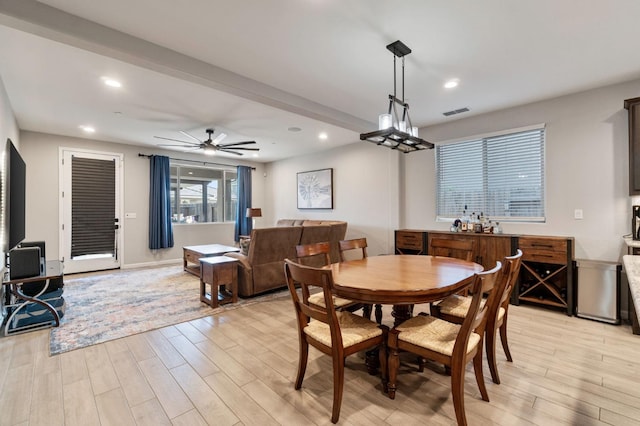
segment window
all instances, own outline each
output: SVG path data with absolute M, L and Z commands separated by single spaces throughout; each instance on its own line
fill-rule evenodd
M 482 214 L 492 220 L 509 221 L 545 222 L 544 177 L 544 145 L 545 129 L 539 127 L 535 129 L 436 146 L 437 204 L 437 219 L 449 219 L 462 217 L 466 205 L 466 214 Z
M 237 174 L 235 170 L 222 169 L 204 166 L 190 166 L 171 161 L 171 189 L 172 223 L 200 223 L 234 221 L 237 204 Z

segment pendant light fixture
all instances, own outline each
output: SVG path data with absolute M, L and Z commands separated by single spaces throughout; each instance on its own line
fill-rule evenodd
M 411 53 L 411 49 L 399 40 L 386 46 L 386 48 L 394 54 L 394 91 L 393 95 L 389 95 L 389 102 L 388 113 L 379 115 L 378 124 L 378 130 L 372 132 L 360 134 L 360 139 L 393 149 L 398 150 L 404 153 L 427 149 L 432 149 L 434 145 L 418 137 L 418 128 L 413 126 L 409 114 L 409 105 L 404 100 L 404 57 Z M 398 98 L 396 94 L 396 57 L 402 58 L 402 98 Z M 399 115 L 399 109 L 403 111 Z

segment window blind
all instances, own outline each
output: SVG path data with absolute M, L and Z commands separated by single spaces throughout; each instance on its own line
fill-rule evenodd
M 436 163 L 437 191 L 436 210 L 438 219 L 460 218 L 466 211 L 466 215 L 481 214 L 493 220 L 544 222 L 545 218 L 544 179 L 544 148 L 545 132 L 544 128 L 530 130 L 488 137 L 480 139 L 436 146 Z
M 81 157 L 72 156 L 72 218 L 71 257 L 101 254 L 115 254 L 115 162 Z

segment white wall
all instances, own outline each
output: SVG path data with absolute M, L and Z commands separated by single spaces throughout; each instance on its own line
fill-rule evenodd
M 30 132 L 22 132 L 21 153 L 27 165 L 26 240 L 45 240 L 47 259 L 56 259 L 60 257 L 59 246 L 59 221 L 58 203 L 60 191 L 59 184 L 59 147 L 65 147 L 114 153 L 122 153 L 124 157 L 124 212 L 136 213 L 136 219 L 121 219 L 124 236 L 122 263 L 124 267 L 171 261 L 176 261 L 182 258 L 182 246 L 189 245 L 219 243 L 233 246 L 234 223 L 226 223 L 179 225 L 174 226 L 174 247 L 170 249 L 150 250 L 148 244 L 149 162 L 146 157 L 139 157 L 137 153 L 150 154 L 162 154 L 177 158 L 202 160 L 202 156 L 177 152 L 155 151 L 142 147 Z M 261 164 L 245 163 L 258 169 L 254 171 L 253 204 L 258 206 L 263 203 L 264 188 L 262 179 L 255 179 L 265 173 Z M 206 160 L 232 164 L 224 159 L 207 159 Z
M 20 150 L 19 131 L 11 105 L 2 80 L 0 77 L 0 152 L 4 152 L 7 139 L 11 139 L 15 146 Z M 6 163 L 3 156 L 0 160 L 0 185 L 2 185 L 0 199 L 0 272 L 4 267 L 4 249 L 6 242 L 5 206 L 6 202 L 2 197 L 7 193 L 5 174 L 7 169 Z
M 19 131 L 13 111 L 6 91 L 1 76 L 0 79 L 0 137 L 4 147 L 7 138 L 11 139 L 19 150 Z
M 263 208 L 265 222 L 264 226 L 273 226 L 279 218 L 297 218 L 348 221 L 347 238 L 367 237 L 369 247 L 368 252 L 373 255 L 393 252 L 393 231 L 398 227 L 399 183 L 399 153 L 364 142 L 359 142 L 312 155 L 298 157 L 269 164 L 266 170 L 267 205 Z M 333 167 L 334 210 L 306 210 L 297 208 L 296 173 L 301 172 Z
M 631 213 L 631 198 L 628 194 L 628 127 L 627 112 L 623 106 L 624 99 L 640 96 L 640 80 L 575 94 L 421 129 L 421 136 L 432 142 L 438 142 L 546 122 L 546 224 L 504 223 L 504 233 L 573 236 L 576 243 L 575 258 L 617 261 L 626 251 L 622 236 L 630 233 Z M 435 222 L 435 172 L 434 151 L 410 153 L 404 158 L 403 227 L 426 229 L 448 229 L 449 223 Z M 574 220 L 574 209 L 583 209 L 584 220 Z

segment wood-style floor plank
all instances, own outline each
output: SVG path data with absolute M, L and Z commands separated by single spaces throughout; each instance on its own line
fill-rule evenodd
M 64 414 L 65 426 L 100 425 L 100 421 L 95 398 L 91 386 L 90 379 L 78 381 L 63 386 L 62 392 L 64 400 Z
M 180 386 L 175 380 L 168 369 L 163 368 L 164 364 L 158 358 L 154 358 L 140 362 L 140 367 L 148 382 L 170 419 L 172 419 L 194 408 L 193 404 Z
M 128 404 L 125 396 L 121 389 L 115 389 L 96 396 L 96 403 L 100 419 L 100 424 L 103 425 L 124 426 L 135 425 L 135 421 L 129 405 Z
M 169 426 L 172 424 L 170 419 L 167 416 L 160 403 L 157 399 L 152 399 L 135 406 L 131 407 L 136 425 L 141 426 Z

